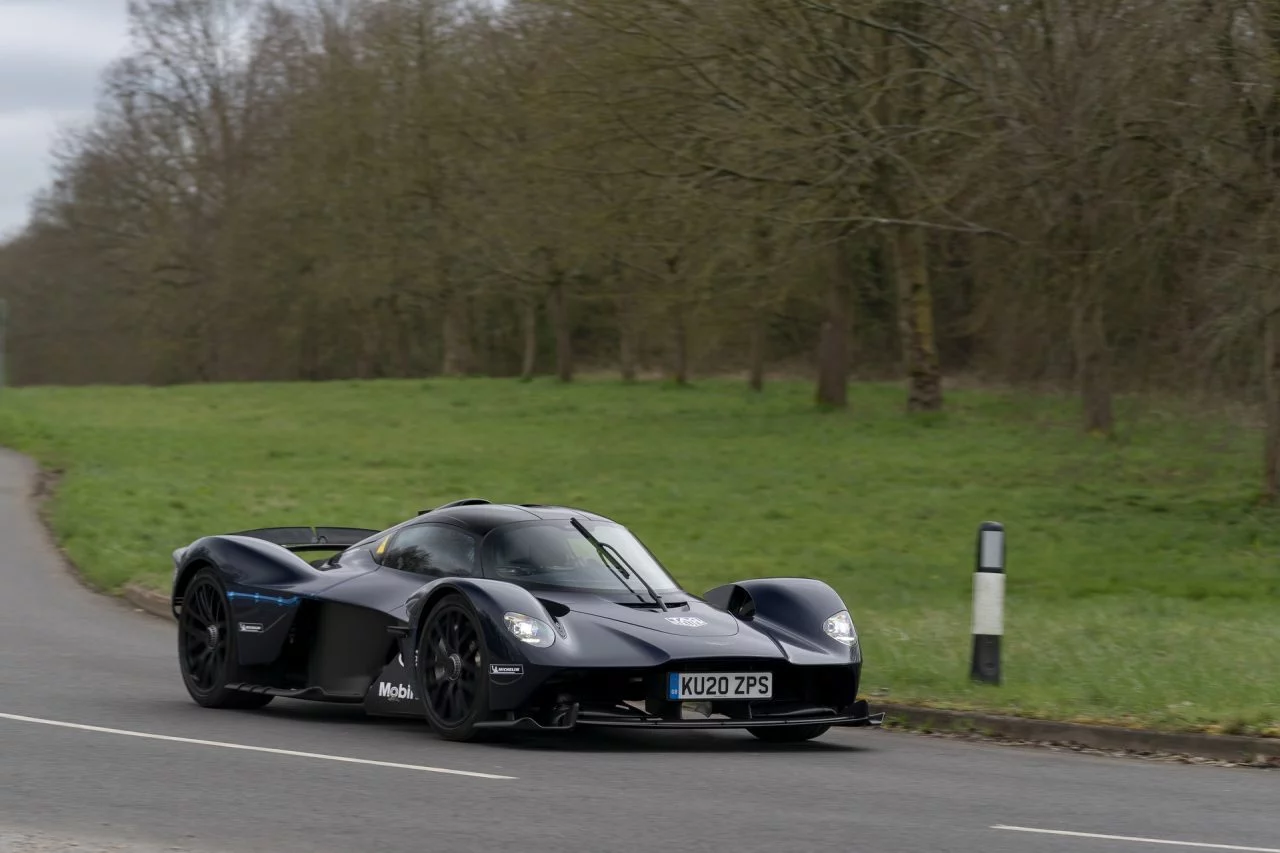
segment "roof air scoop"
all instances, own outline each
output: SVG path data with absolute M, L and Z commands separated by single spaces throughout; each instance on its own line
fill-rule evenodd
M 463 506 L 476 505 L 491 504 L 492 502 L 486 499 L 480 498 L 465 498 L 446 503 L 430 509 L 419 510 L 418 514 L 420 515 L 439 510 Z

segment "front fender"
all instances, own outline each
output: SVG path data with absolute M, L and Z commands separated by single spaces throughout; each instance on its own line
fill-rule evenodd
M 745 580 L 713 588 L 702 596 L 707 603 L 731 613 L 772 636 L 783 648 L 794 663 L 830 663 L 833 656 L 842 662 L 861 663 L 860 643 L 848 646 L 826 635 L 821 626 L 826 619 L 847 608 L 840 596 L 830 585 L 820 580 L 805 578 L 766 578 Z
M 451 577 L 433 581 L 423 586 L 408 598 L 406 619 L 410 628 L 405 640 L 409 647 L 401 649 L 413 659 L 425 616 L 440 598 L 452 592 L 466 596 L 478 612 L 489 650 L 494 657 L 506 660 L 524 660 L 523 649 L 518 649 L 519 644 L 504 627 L 503 616 L 508 611 L 518 612 L 541 620 L 559 629 L 558 619 L 551 614 L 546 606 L 527 589 L 507 582 L 485 578 Z

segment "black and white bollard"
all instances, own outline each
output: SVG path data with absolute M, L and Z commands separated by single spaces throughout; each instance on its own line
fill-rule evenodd
M 1005 585 L 1005 536 L 1003 524 L 995 522 L 984 522 L 979 526 L 973 593 L 973 617 L 972 624 L 973 644 L 971 674 L 972 680 L 999 685 L 1001 681 L 1000 658 L 1000 645 L 1003 632 L 1003 616 Z

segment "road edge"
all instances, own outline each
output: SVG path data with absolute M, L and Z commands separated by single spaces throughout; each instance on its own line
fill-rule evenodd
M 154 590 L 132 583 L 128 583 L 121 589 L 120 596 L 136 608 L 163 619 L 170 621 L 174 620 L 169 597 Z
M 1067 747 L 1143 756 L 1161 755 L 1190 756 L 1239 765 L 1280 768 L 1280 739 L 1196 733 L 1183 733 L 1035 719 L 971 711 L 946 710 L 891 703 L 874 703 L 874 710 L 886 712 L 886 727 L 930 734 L 965 735 L 984 740 Z M 174 619 L 168 595 L 132 582 L 125 584 L 116 595 L 92 585 L 58 543 L 46 507 L 64 472 L 37 464 L 28 493 L 34 513 L 43 528 L 47 540 L 71 575 L 90 591 L 125 602 L 144 613 L 170 622 Z
M 985 738 L 1025 743 L 1050 744 L 1071 748 L 1149 756 L 1192 756 L 1226 763 L 1259 767 L 1280 767 L 1280 738 L 1271 738 L 1186 732 L 1173 732 L 1027 718 L 972 711 L 945 710 L 889 703 L 875 704 L 875 709 L 886 713 L 886 725 L 926 733 L 970 735 Z

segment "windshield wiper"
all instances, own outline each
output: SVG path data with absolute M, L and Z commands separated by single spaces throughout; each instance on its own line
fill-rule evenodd
M 655 603 L 664 611 L 669 609 L 665 603 L 639 571 L 630 566 L 614 546 L 601 542 L 593 536 L 577 518 L 571 518 L 571 523 L 596 549 L 600 557 L 622 581 L 629 591 L 634 592 L 624 578 L 630 577 L 633 573 L 652 597 Z M 642 597 L 636 592 L 638 598 Z
M 648 603 L 641 594 L 632 588 L 624 579 L 630 575 L 624 567 L 615 564 L 604 549 L 603 545 L 592 535 L 574 518 L 570 523 L 595 547 L 598 556 L 606 566 L 620 581 L 630 594 L 634 594 L 643 603 Z
M 669 609 L 662 598 L 656 591 L 647 581 L 640 572 L 630 565 L 622 556 L 616 547 L 609 543 L 600 542 L 601 549 L 613 556 L 617 562 L 628 567 L 657 603 L 661 610 L 665 611 Z

